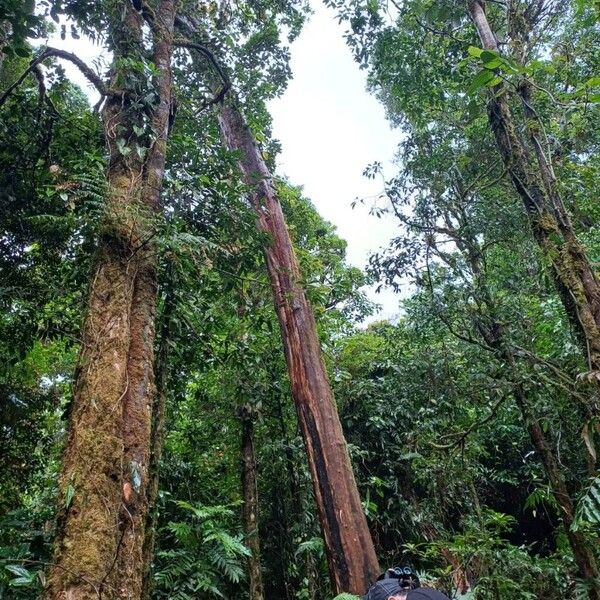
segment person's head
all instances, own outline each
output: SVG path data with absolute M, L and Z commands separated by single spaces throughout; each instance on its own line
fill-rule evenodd
M 370 588 L 363 600 L 405 600 L 409 592 L 419 587 L 420 583 L 418 577 L 410 567 L 392 567 L 380 576 L 378 581 Z
M 398 579 L 388 579 L 378 580 L 369 590 L 368 594 L 361 600 L 450 600 L 446 595 L 435 589 L 418 587 L 414 588 L 402 588 Z
M 420 581 L 417 575 L 411 567 L 405 566 L 393 567 L 388 569 L 383 575 L 379 577 L 379 580 L 384 579 L 396 579 L 403 590 L 412 590 L 420 587 Z
M 383 579 L 374 583 L 363 600 L 405 600 L 410 588 L 402 588 L 398 579 Z

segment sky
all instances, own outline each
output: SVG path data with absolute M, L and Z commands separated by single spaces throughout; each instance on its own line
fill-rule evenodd
M 315 12 L 299 37 L 291 46 L 291 66 L 293 77 L 284 95 L 270 103 L 269 109 L 273 117 L 273 134 L 283 144 L 277 167 L 279 173 L 288 177 L 291 183 L 303 186 L 306 196 L 310 198 L 322 216 L 337 226 L 339 235 L 348 242 L 348 261 L 357 267 L 364 268 L 370 254 L 386 244 L 398 230 L 392 218 L 379 219 L 369 214 L 369 201 L 352 209 L 350 204 L 357 198 L 369 198 L 382 192 L 382 180 L 370 180 L 362 175 L 364 168 L 375 161 L 381 162 L 388 176 L 394 172 L 393 160 L 400 138 L 400 131 L 391 130 L 385 118 L 384 110 L 377 100 L 366 92 L 366 72 L 360 70 L 343 38 L 343 27 L 339 25 L 332 10 L 313 2 L 312 7 Z M 377 294 L 371 288 L 368 296 L 383 307 L 380 313 L 371 319 L 390 318 L 398 313 L 399 296 L 388 291 Z
M 273 117 L 273 133 L 283 146 L 278 162 L 278 174 L 287 176 L 292 184 L 303 186 L 305 195 L 310 198 L 322 216 L 337 226 L 339 235 L 348 242 L 347 256 L 350 264 L 364 269 L 371 253 L 386 245 L 398 229 L 391 218 L 378 218 L 369 214 L 370 198 L 380 194 L 383 186 L 381 179 L 370 180 L 362 175 L 364 168 L 375 161 L 381 162 L 388 177 L 396 168 L 392 163 L 400 138 L 400 132 L 391 129 L 386 121 L 383 107 L 366 90 L 366 73 L 360 70 L 343 38 L 343 26 L 339 25 L 332 10 L 313 1 L 313 14 L 299 37 L 291 46 L 291 67 L 293 76 L 283 96 L 270 102 L 269 109 Z M 51 45 L 73 51 L 90 65 L 99 56 L 100 48 L 87 40 L 61 40 L 57 34 L 50 41 Z M 373 287 L 366 290 L 369 296 L 382 309 L 367 321 L 393 317 L 399 313 L 399 296 L 387 289 L 376 295 Z M 97 101 L 97 93 L 73 65 L 63 62 L 67 76 L 86 90 L 93 103 Z M 350 204 L 358 198 L 367 200 L 353 209 Z

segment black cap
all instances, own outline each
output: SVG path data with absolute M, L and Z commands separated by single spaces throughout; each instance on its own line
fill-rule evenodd
M 406 593 L 407 590 L 401 587 L 397 579 L 385 579 L 377 582 L 371 587 L 367 595 L 362 598 L 362 600 L 387 600 L 390 595 Z M 407 593 L 406 600 L 449 600 L 448 596 L 437 590 L 430 588 L 418 588 Z
M 449 600 L 448 596 L 439 591 L 435 589 L 429 588 L 422 588 L 422 587 L 411 591 L 408 593 L 407 600 Z
M 398 594 L 404 591 L 400 584 L 398 579 L 389 578 L 378 581 L 370 588 L 368 594 L 362 598 L 365 600 L 387 600 L 390 595 Z

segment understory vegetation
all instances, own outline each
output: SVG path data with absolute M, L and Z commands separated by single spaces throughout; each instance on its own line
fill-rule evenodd
M 582 0 L 326 0 L 346 32 L 347 44 L 400 139 L 394 172 L 374 161 L 363 174 L 381 183 L 379 197 L 359 201 L 398 226 L 390 245 L 375 250 L 363 270 L 348 263 L 347 243 L 319 213 L 300 185 L 275 175 L 279 142 L 273 138 L 267 102 L 283 93 L 290 78 L 290 47 L 310 15 L 310 6 L 294 0 L 233 2 L 80 0 L 0 1 L 0 600 L 170 599 L 329 600 L 364 593 L 378 566 L 411 565 L 425 584 L 470 600 L 600 600 L 600 275 L 600 14 L 597 2 Z M 106 53 L 92 66 L 47 39 L 94 40 Z M 398 291 L 398 313 L 380 321 L 365 286 L 388 287 Z M 96 91 L 83 90 L 66 77 L 66 63 L 83 72 Z M 352 526 L 363 539 L 352 549 L 343 535 Z

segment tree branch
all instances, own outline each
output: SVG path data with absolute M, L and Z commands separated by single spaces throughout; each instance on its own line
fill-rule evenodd
M 492 408 L 490 413 L 484 418 L 471 424 L 467 429 L 462 432 L 457 432 L 445 435 L 444 438 L 455 436 L 459 436 L 458 439 L 447 444 L 430 443 L 434 448 L 442 450 L 449 449 L 462 445 L 468 435 L 474 430 L 492 420 L 500 407 L 508 397 L 508 394 L 501 397 Z
M 73 63 L 94 86 L 103 97 L 109 96 L 119 95 L 123 93 L 107 88 L 103 80 L 83 61 L 73 53 L 63 50 L 51 47 L 47 47 L 40 55 L 30 61 L 28 68 L 23 73 L 0 97 L 0 107 L 4 105 L 8 98 L 16 88 L 20 86 L 30 73 L 35 73 L 41 63 L 48 58 L 54 57 L 63 59 Z
M 179 47 L 196 50 L 206 58 L 210 63 L 218 74 L 227 90 L 231 87 L 231 82 L 212 52 L 206 47 L 201 44 L 184 39 L 174 39 L 174 46 Z

